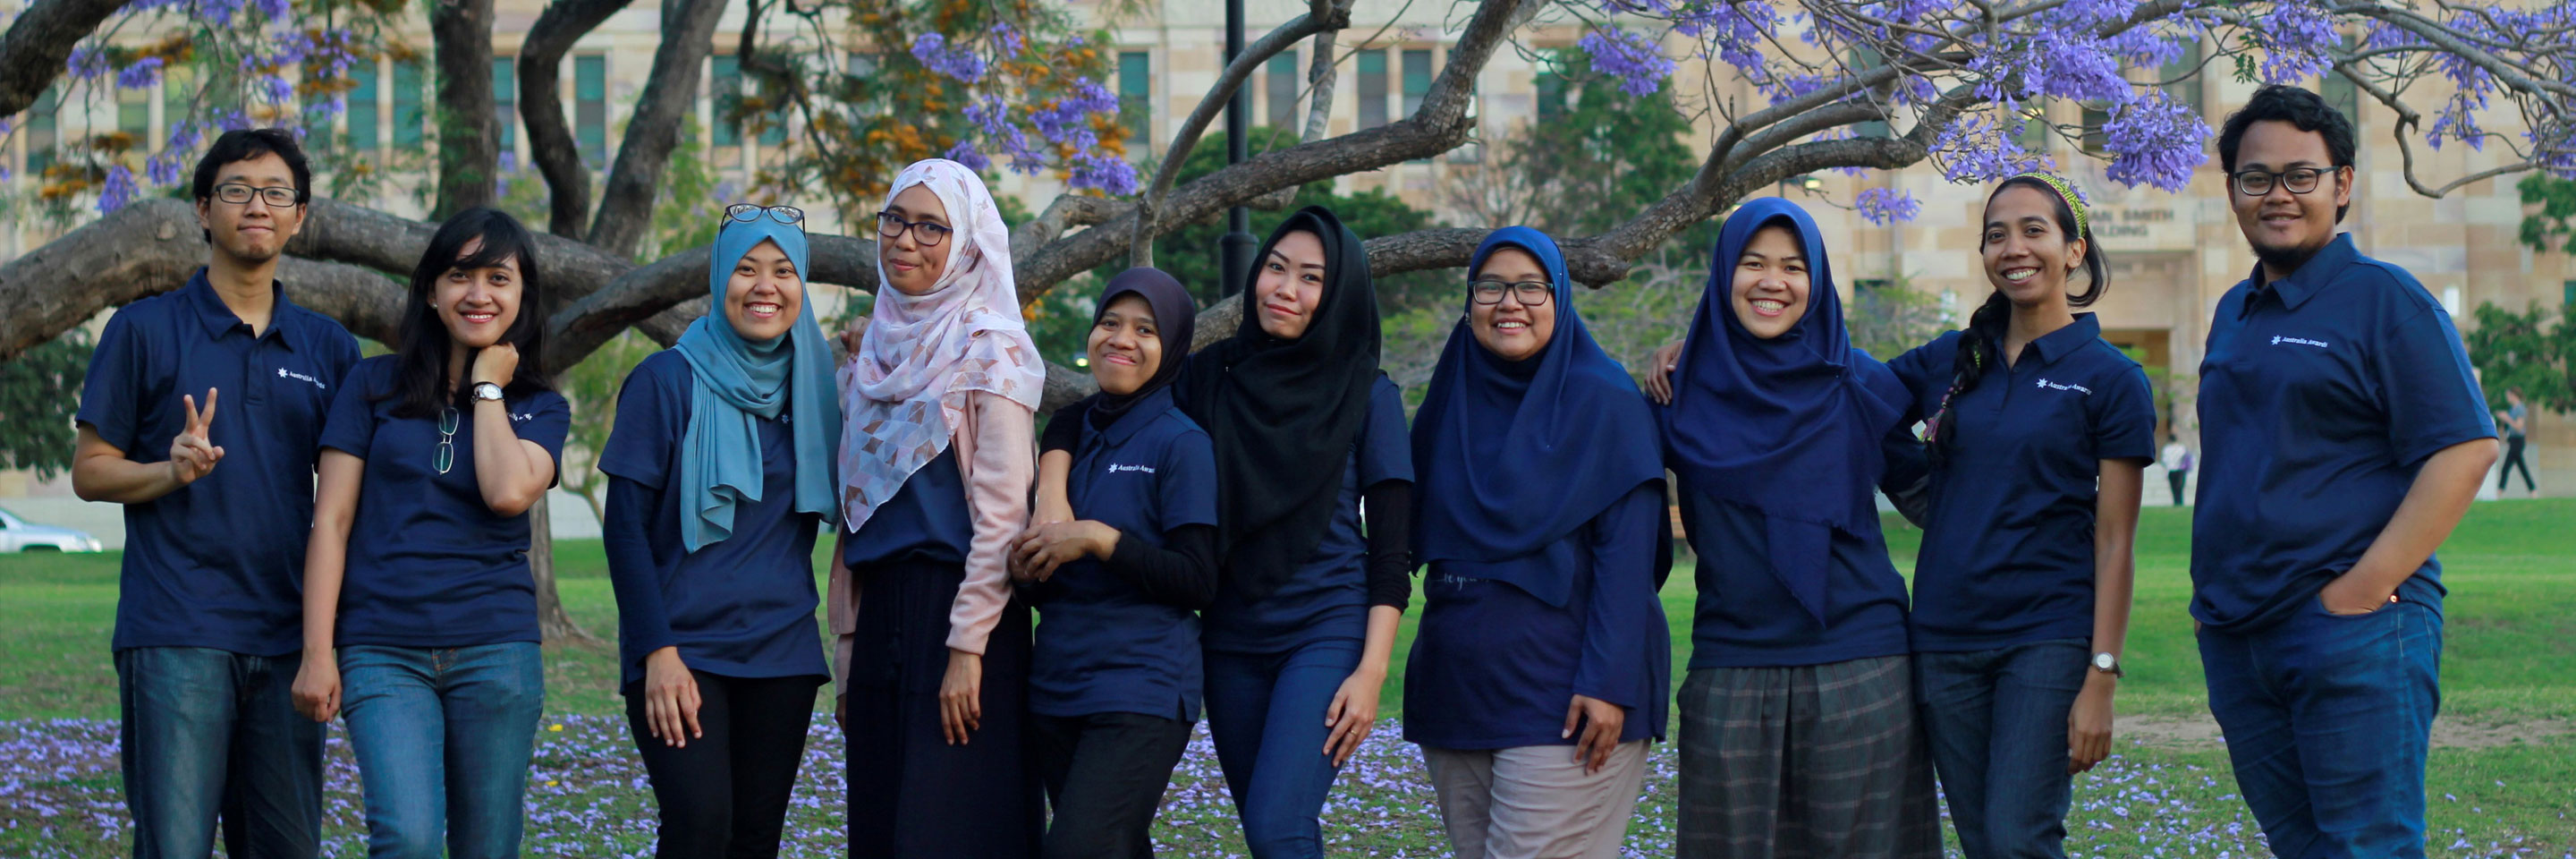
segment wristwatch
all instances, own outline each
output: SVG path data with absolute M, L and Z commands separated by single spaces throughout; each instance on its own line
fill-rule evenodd
M 2124 673 L 2119 664 L 2119 660 L 2115 655 L 2108 652 L 2096 652 L 2091 659 L 2091 669 L 2105 673 L 2117 678 L 2124 677 Z
M 504 399 L 504 390 L 500 385 L 489 382 L 482 382 L 474 385 L 471 390 L 472 398 L 476 401 L 500 401 Z

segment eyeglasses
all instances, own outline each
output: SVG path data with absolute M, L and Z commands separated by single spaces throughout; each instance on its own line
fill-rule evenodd
M 907 221 L 889 211 L 881 211 L 877 214 L 879 235 L 886 239 L 896 238 L 909 229 L 915 242 L 923 247 L 934 247 L 940 245 L 954 231 L 949 227 L 936 223 Z
M 1552 285 L 1546 282 L 1526 281 L 1509 283 L 1495 280 L 1472 281 L 1469 286 L 1471 300 L 1478 305 L 1495 305 L 1500 304 L 1507 291 L 1513 294 L 1523 306 L 1544 306 L 1552 293 Z
M 2301 167 L 2277 172 L 2254 169 L 2239 171 L 2231 176 L 2232 183 L 2239 193 L 2249 196 L 2264 196 L 2272 190 L 2276 180 L 2293 195 L 2304 195 L 2318 188 L 2320 177 L 2339 168 L 2329 170 L 2309 167 Z
M 447 407 L 442 410 L 439 420 L 439 430 L 441 437 L 435 450 L 433 462 L 436 472 L 443 475 L 450 471 L 454 463 L 454 449 L 453 438 L 459 427 L 459 414 L 454 407 Z
M 728 206 L 725 212 L 728 220 L 747 223 L 756 221 L 764 216 L 778 223 L 803 228 L 805 213 L 799 208 L 788 206 L 766 206 L 749 203 L 739 203 Z
M 241 183 L 225 183 L 216 185 L 212 190 L 216 199 L 228 204 L 243 205 L 249 203 L 255 195 L 274 208 L 292 208 L 299 205 L 298 192 L 293 187 L 277 186 L 257 188 Z

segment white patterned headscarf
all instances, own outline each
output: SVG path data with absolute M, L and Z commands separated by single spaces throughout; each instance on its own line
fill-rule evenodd
M 1045 366 L 1020 316 L 1006 227 L 988 188 L 973 171 L 952 160 L 929 159 L 905 167 L 889 188 L 888 200 L 917 184 L 926 186 L 941 200 L 954 233 L 941 246 L 924 252 L 948 254 L 947 264 L 932 291 L 914 297 L 891 287 L 880 257 L 874 310 L 861 346 L 839 375 L 846 416 L 839 457 L 845 527 L 855 533 L 920 467 L 945 451 L 966 409 L 969 391 L 987 391 L 1035 409 L 1044 388 Z

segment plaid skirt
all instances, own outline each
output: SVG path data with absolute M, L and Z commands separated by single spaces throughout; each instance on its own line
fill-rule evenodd
M 1894 656 L 1799 667 L 1698 669 L 1690 671 L 1680 693 L 1680 776 L 1677 851 L 1679 859 L 1907 859 L 1939 857 L 1942 845 L 1929 747 L 1915 714 L 1909 656 Z

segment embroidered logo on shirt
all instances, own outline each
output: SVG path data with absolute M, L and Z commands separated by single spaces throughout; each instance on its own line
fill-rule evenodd
M 533 420 L 535 416 L 532 412 L 524 414 L 509 414 L 511 422 L 521 422 Z
M 2092 394 L 2090 390 L 2080 385 L 2055 383 L 2043 377 L 2036 382 L 2038 388 L 2066 391 L 2076 391 L 2088 396 Z
M 277 375 L 281 378 L 290 378 L 314 384 L 318 389 L 327 390 L 327 386 L 321 381 L 313 377 L 298 373 L 294 373 L 282 367 L 277 370 Z
M 1144 465 L 1123 465 L 1114 463 L 1109 465 L 1107 469 L 1108 473 L 1132 472 L 1155 473 L 1155 467 Z
M 2272 345 L 2278 345 L 2286 343 L 2310 346 L 2323 349 L 2328 347 L 2328 343 L 2324 341 L 2275 335 L 2271 339 Z

